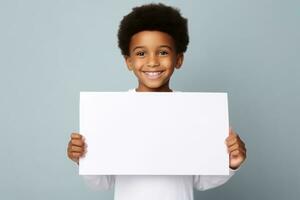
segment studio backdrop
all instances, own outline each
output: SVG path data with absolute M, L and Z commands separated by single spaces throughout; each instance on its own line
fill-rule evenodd
M 125 91 L 137 86 L 136 79 L 132 73 L 127 70 L 125 63 L 117 44 L 117 32 L 120 20 L 135 6 L 157 1 L 140 1 L 54 0 L 50 1 L 42 0 L 0 0 L 0 129 L 1 133 L 0 158 L 0 200 L 28 199 L 37 200 L 70 199 L 74 200 L 87 199 L 113 199 L 113 190 L 94 192 L 87 188 L 78 173 L 78 166 L 67 158 L 66 150 L 71 132 L 79 130 L 79 91 Z M 203 192 L 195 191 L 195 199 L 268 200 L 297 200 L 300 195 L 300 158 L 299 154 L 300 94 L 300 25 L 300 2 L 291 0 L 231 0 L 227 1 L 209 0 L 192 1 L 174 0 L 161 2 L 179 8 L 183 16 L 188 18 L 190 41 L 182 69 L 176 70 L 171 82 L 172 89 L 181 91 L 216 92 L 228 92 L 230 124 L 245 142 L 248 150 L 247 160 L 242 167 L 230 181 L 221 187 Z

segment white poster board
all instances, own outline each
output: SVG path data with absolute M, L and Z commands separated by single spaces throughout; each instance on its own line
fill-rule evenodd
M 84 175 L 190 175 L 229 175 L 229 160 L 225 140 L 229 132 L 227 93 L 174 92 L 80 92 L 80 132 L 85 138 L 88 146 L 86 156 L 80 159 L 79 174 Z

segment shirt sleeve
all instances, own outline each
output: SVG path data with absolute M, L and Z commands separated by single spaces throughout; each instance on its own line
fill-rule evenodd
M 193 178 L 193 185 L 195 189 L 202 191 L 214 188 L 224 184 L 225 183 L 233 176 L 238 169 L 235 170 L 229 169 L 229 175 L 194 175 Z
M 95 190 L 108 190 L 114 188 L 115 182 L 115 176 L 113 175 L 82 175 L 83 179 L 85 183 L 90 189 Z

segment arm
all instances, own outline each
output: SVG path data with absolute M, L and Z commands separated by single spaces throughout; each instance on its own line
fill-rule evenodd
M 82 175 L 83 179 L 85 183 L 90 189 L 95 190 L 108 190 L 114 188 L 115 180 L 115 176 L 113 175 Z
M 87 144 L 86 146 L 83 136 L 78 133 L 71 133 L 71 138 L 68 145 L 67 154 L 69 158 L 70 159 L 79 165 L 79 158 L 84 156 L 86 152 L 86 150 Z M 83 179 L 86 185 L 90 188 L 94 190 L 106 190 L 110 189 L 114 187 L 115 179 L 116 178 L 112 175 L 82 175 Z
M 193 179 L 193 187 L 199 190 L 205 190 L 217 187 L 227 182 L 235 173 L 240 167 L 243 162 L 245 161 L 246 157 L 246 149 L 245 144 L 235 132 L 231 129 L 230 130 L 229 135 L 226 139 L 226 143 L 229 156 L 230 166 L 230 168 L 229 175 L 204 175 L 194 176 Z
M 214 188 L 219 186 L 227 182 L 234 174 L 236 170 L 234 170 L 230 169 L 229 174 L 230 175 L 197 175 L 193 176 L 193 185 L 195 189 L 202 191 Z

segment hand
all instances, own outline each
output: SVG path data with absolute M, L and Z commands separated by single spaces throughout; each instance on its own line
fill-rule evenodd
M 87 145 L 85 144 L 83 136 L 78 133 L 72 133 L 70 137 L 72 137 L 71 138 L 68 144 L 67 154 L 70 159 L 78 164 L 79 164 L 79 158 L 84 156 L 86 152 L 86 149 Z
M 235 169 L 239 168 L 241 164 L 245 161 L 246 157 L 246 149 L 245 144 L 235 132 L 230 128 L 229 136 L 226 139 L 226 143 L 229 155 L 230 161 L 230 167 L 231 169 Z

